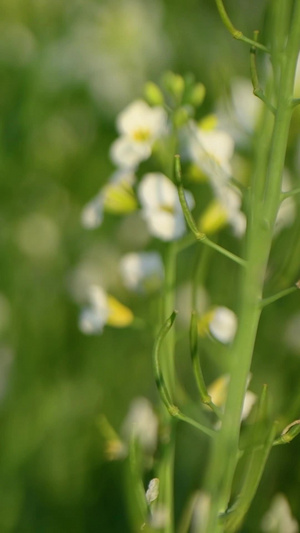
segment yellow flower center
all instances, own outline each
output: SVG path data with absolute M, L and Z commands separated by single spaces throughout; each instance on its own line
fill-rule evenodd
M 133 132 L 133 139 L 138 142 L 144 142 L 150 139 L 150 133 L 149 129 L 144 129 L 140 128 L 142 129 L 138 129 Z
M 160 206 L 160 210 L 164 211 L 165 212 L 170 214 L 174 214 L 174 208 L 172 206 L 165 204 L 161 204 Z

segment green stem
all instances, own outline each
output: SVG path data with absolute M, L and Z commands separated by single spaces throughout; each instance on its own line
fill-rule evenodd
M 175 174 L 177 185 L 179 198 L 186 222 L 194 235 L 196 240 L 204 244 L 217 251 L 228 258 L 242 266 L 245 266 L 245 261 L 241 258 L 232 253 L 209 239 L 204 233 L 199 231 L 195 221 L 187 203 L 182 183 L 181 170 L 180 157 L 177 153 L 174 160 Z
M 267 53 L 269 53 L 268 49 L 266 47 L 259 43 L 255 41 L 244 36 L 242 32 L 236 29 L 229 18 L 224 6 L 224 5 L 222 0 L 216 0 L 217 7 L 221 18 L 224 24 L 230 33 L 235 39 L 240 40 L 257 48 Z
M 285 200 L 285 199 L 299 194 L 300 192 L 300 187 L 299 187 L 292 190 L 285 192 L 281 193 L 281 201 Z
M 203 425 L 187 416 L 173 403 L 171 394 L 170 394 L 165 382 L 164 376 L 162 371 L 161 358 L 161 346 L 167 334 L 171 329 L 173 325 L 177 312 L 173 311 L 171 315 L 163 325 L 158 335 L 154 346 L 153 355 L 153 362 L 156 384 L 162 401 L 171 417 L 185 422 L 189 424 L 210 436 L 214 436 L 215 431 Z M 204 402 L 210 406 L 213 405 L 209 396 L 206 393 L 205 399 L 208 400 Z M 203 387 L 205 387 L 204 382 L 203 383 Z
M 276 294 L 262 300 L 260 304 L 260 307 L 263 308 L 268 305 L 275 302 L 276 301 L 281 298 L 291 294 L 295 292 L 299 289 L 297 285 L 290 287 L 281 291 Z
M 262 296 L 265 275 L 271 246 L 274 223 L 280 203 L 282 174 L 285 157 L 291 114 L 290 103 L 293 91 L 294 76 L 300 41 L 300 2 L 296 2 L 282 68 L 277 97 L 277 107 L 271 139 L 258 154 L 261 159 L 268 162 L 266 180 L 263 175 L 254 168 L 250 218 L 248 223 L 247 246 L 247 263 L 241 282 L 241 295 L 238 332 L 231 352 L 231 377 L 221 430 L 214 440 L 208 478 L 208 489 L 211 495 L 211 504 L 206 533 L 220 533 L 224 530 L 218 519 L 219 513 L 226 512 L 231 492 L 231 486 L 238 456 L 238 451 L 241 414 L 261 311 L 259 306 Z M 263 170 L 265 164 L 261 165 L 261 160 L 257 160 L 257 167 Z M 264 183 L 263 190 L 260 183 Z
M 216 433 L 216 431 L 207 427 L 182 413 L 183 412 L 178 411 L 175 415 L 176 418 L 181 421 L 185 422 L 193 427 L 194 427 L 203 433 L 210 437 L 214 437 Z
M 172 321 L 163 333 L 162 339 L 167 331 L 168 334 L 164 342 L 164 356 L 160 374 L 164 376 L 165 384 L 164 390 L 165 394 L 165 406 L 162 405 L 162 429 L 164 436 L 164 441 L 162 444 L 162 455 L 158 469 L 158 474 L 157 476 L 160 480 L 160 502 L 168 510 L 169 519 L 165 527 L 165 533 L 174 533 L 174 470 L 175 442 L 176 420 L 166 408 L 172 397 L 175 397 L 175 364 L 174 360 L 175 340 L 175 330 L 171 327 Z M 168 318 L 172 314 L 175 303 L 176 267 L 177 246 L 176 242 L 168 244 L 165 257 L 165 282 L 162 311 L 162 320 L 164 324 L 168 324 Z
M 260 87 L 257 70 L 256 63 L 256 48 L 252 45 L 250 52 L 250 69 L 254 95 L 263 101 L 263 102 L 272 113 L 275 114 L 276 110 L 266 97 L 261 87 Z M 258 35 L 257 30 L 254 34 L 254 39 L 256 43 Z

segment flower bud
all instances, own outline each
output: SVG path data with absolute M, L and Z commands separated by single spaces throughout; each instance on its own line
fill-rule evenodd
M 197 83 L 193 88 L 189 99 L 190 103 L 194 106 L 197 107 L 201 105 L 204 99 L 206 91 L 204 85 L 201 83 Z
M 150 105 L 156 106 L 160 106 L 164 104 L 164 97 L 162 92 L 158 86 L 154 83 L 150 81 L 145 84 L 144 90 L 144 94 L 147 101 Z

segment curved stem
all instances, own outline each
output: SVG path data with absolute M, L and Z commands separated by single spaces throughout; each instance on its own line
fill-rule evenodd
M 175 170 L 175 174 L 177 185 L 179 198 L 181 205 L 187 224 L 196 238 L 196 240 L 212 248 L 228 258 L 242 266 L 245 266 L 245 261 L 241 258 L 215 243 L 208 238 L 204 233 L 199 231 L 195 221 L 187 203 L 185 196 L 184 190 L 182 184 L 181 171 L 180 156 L 176 153 L 174 162 Z
M 224 24 L 230 33 L 235 39 L 240 40 L 257 48 L 269 54 L 269 50 L 263 45 L 255 41 L 244 36 L 242 32 L 236 29 L 232 23 L 226 11 L 222 0 L 216 0 L 216 4 L 221 18 Z

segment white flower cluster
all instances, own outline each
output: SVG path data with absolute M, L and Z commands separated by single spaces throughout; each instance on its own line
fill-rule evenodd
M 234 151 L 234 140 L 229 134 L 218 127 L 217 118 L 212 116 L 205 119 L 199 124 L 193 121 L 189 123 L 184 137 L 186 155 L 194 165 L 209 181 L 213 191 L 215 198 L 200 220 L 200 229 L 208 233 L 214 231 L 214 228 L 218 229 L 225 224 L 229 224 L 236 236 L 240 237 L 245 233 L 246 225 L 246 219 L 244 214 L 241 210 L 242 201 L 240 191 L 230 182 L 232 174 L 231 161 Z
M 110 157 L 117 169 L 98 193 L 83 209 L 81 218 L 83 226 L 88 229 L 95 229 L 102 224 L 105 211 L 119 215 L 127 215 L 137 211 L 145 222 L 149 235 L 165 242 L 169 242 L 180 238 L 186 233 L 186 223 L 179 200 L 177 189 L 172 181 L 162 172 L 147 172 L 140 176 L 139 165 L 147 160 L 155 153 L 158 146 L 165 143 L 170 136 L 170 127 L 167 113 L 162 105 L 149 106 L 144 100 L 137 100 L 124 109 L 117 118 L 116 124 L 119 137 L 111 144 Z M 204 231 L 214 226 L 230 223 L 237 235 L 242 235 L 245 229 L 245 217 L 241 210 L 241 199 L 238 191 L 230 184 L 231 168 L 231 160 L 234 149 L 234 142 L 231 136 L 218 128 L 214 117 L 209 116 L 198 125 L 194 120 L 187 120 L 180 129 L 183 134 L 182 150 L 186 155 L 187 159 L 209 178 L 215 197 L 214 202 L 203 215 L 199 222 L 200 229 Z M 129 309 L 124 306 L 100 287 L 93 285 L 89 290 L 87 298 L 88 304 L 81 313 L 79 323 L 81 331 L 86 334 L 96 334 L 101 333 L 106 323 L 119 328 L 128 325 L 132 322 L 133 316 Z M 159 288 L 163 278 L 163 267 L 160 255 L 152 250 L 146 252 L 125 254 L 120 263 L 120 273 L 125 288 L 144 294 Z M 224 343 L 230 342 L 235 334 L 234 318 L 227 313 L 224 326 L 224 312 L 222 308 L 214 313 L 209 329 L 212 335 Z M 186 200 L 190 210 L 194 209 L 195 201 L 190 191 L 185 191 Z
M 141 215 L 146 222 L 150 235 L 165 241 L 172 241 L 182 236 L 186 230 L 184 218 L 178 198 L 176 187 L 168 177 L 159 172 L 145 174 L 137 185 L 135 173 L 139 164 L 151 156 L 156 141 L 165 138 L 169 131 L 167 114 L 161 106 L 150 107 L 147 103 L 141 100 L 137 100 L 120 113 L 117 119 L 117 129 L 120 135 L 113 143 L 110 150 L 111 161 L 119 168 L 109 179 L 108 183 L 100 191 L 84 208 L 82 214 L 82 223 L 88 229 L 93 229 L 101 225 L 103 220 L 103 214 L 105 210 L 118 214 L 128 214 L 140 207 Z M 187 192 L 190 208 L 195 204 L 191 193 Z
M 133 322 L 134 318 L 132 311 L 107 292 L 100 285 L 91 285 L 88 289 L 87 297 L 88 305 L 82 309 L 79 318 L 79 328 L 81 332 L 87 335 L 94 335 L 101 334 L 106 324 L 117 328 L 129 326 Z M 126 254 L 121 258 L 120 265 L 120 273 L 124 286 L 128 289 L 135 292 L 145 294 L 157 290 L 161 285 L 164 274 L 163 264 L 160 256 L 158 252 L 151 251 L 139 253 L 130 253 Z

